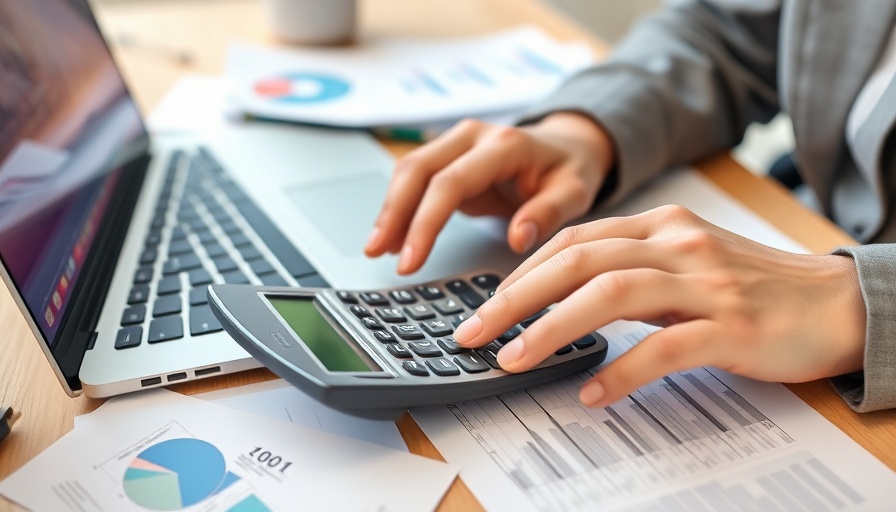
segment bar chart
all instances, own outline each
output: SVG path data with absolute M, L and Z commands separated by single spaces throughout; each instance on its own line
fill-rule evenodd
M 578 402 L 578 389 L 595 371 L 589 370 L 545 386 L 450 405 L 449 410 L 479 445 L 536 507 L 545 510 L 574 509 L 585 505 L 606 504 L 647 492 L 659 485 L 713 474 L 738 461 L 746 461 L 794 446 L 794 439 L 745 399 L 707 370 L 701 368 L 670 375 L 641 388 L 622 400 L 602 409 L 587 409 Z M 615 335 L 616 343 L 635 343 L 650 331 L 632 331 Z

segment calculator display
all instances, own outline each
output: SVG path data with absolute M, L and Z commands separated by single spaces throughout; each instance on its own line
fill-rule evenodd
M 311 297 L 284 297 L 268 296 L 267 299 L 285 322 L 295 332 L 305 345 L 317 358 L 327 370 L 334 372 L 361 372 L 384 371 L 370 357 L 363 353 L 361 349 L 346 341 L 344 337 L 337 332 L 322 314 Z

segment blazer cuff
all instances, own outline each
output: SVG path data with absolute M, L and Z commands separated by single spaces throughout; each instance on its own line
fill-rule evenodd
M 857 268 L 861 290 L 866 308 L 866 341 L 862 371 L 831 378 L 834 388 L 856 412 L 865 412 L 896 407 L 896 244 L 871 244 L 861 246 L 836 248 L 831 254 L 853 257 Z

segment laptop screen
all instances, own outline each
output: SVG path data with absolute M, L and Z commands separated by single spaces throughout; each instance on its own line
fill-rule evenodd
M 85 0 L 0 0 L 0 259 L 48 343 L 53 344 L 79 274 L 95 240 L 98 227 L 105 216 L 115 214 L 106 210 L 122 174 L 122 165 L 145 146 L 146 134 L 135 106 L 126 89 Z

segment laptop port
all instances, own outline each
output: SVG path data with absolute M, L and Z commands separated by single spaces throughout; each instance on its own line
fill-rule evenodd
M 198 377 L 220 372 L 221 370 L 220 366 L 211 367 L 197 370 L 195 372 L 195 376 Z
M 188 377 L 187 376 L 186 372 L 178 372 L 180 373 L 171 374 L 167 376 L 167 380 L 168 382 L 172 382 L 186 379 Z
M 141 382 L 141 386 L 143 387 L 147 387 L 156 385 L 161 384 L 163 378 L 159 377 L 154 377 L 152 378 L 142 379 Z

